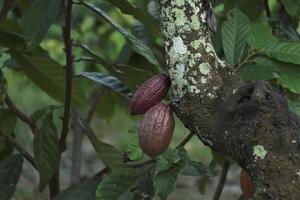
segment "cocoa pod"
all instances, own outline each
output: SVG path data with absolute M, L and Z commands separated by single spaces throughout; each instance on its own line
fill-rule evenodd
M 171 141 L 174 129 L 175 122 L 171 111 L 169 106 L 162 103 L 159 103 L 148 110 L 145 114 L 140 125 L 139 130 L 139 142 L 140 146 L 144 153 L 151 157 L 155 157 L 162 153 L 166 150 L 169 145 Z
M 170 79 L 167 75 L 163 74 L 159 74 L 154 76 L 145 82 L 135 93 L 131 103 L 131 113 L 132 115 L 139 114 L 143 114 L 150 108 L 158 103 L 162 101 L 162 100 L 166 95 L 170 87 L 171 83 Z
M 240 186 L 242 190 L 245 197 L 247 198 L 251 198 L 253 196 L 254 192 L 254 186 L 252 182 L 251 178 L 246 171 L 242 169 L 240 175 Z

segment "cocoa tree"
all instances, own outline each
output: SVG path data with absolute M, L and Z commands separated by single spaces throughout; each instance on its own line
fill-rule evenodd
M 94 1 L 74 0 L 4 0 L 1 1 L 0 26 L 1 67 L 0 74 L 0 200 L 12 199 L 26 160 L 39 175 L 38 186 L 41 193 L 48 187 L 49 199 L 62 200 L 68 199 L 77 200 L 167 199 L 176 187 L 176 180 L 179 174 L 199 177 L 201 186 L 205 186 L 209 178 L 220 174 L 219 183 L 212 198 L 216 200 L 220 198 L 231 163 L 236 163 L 242 168 L 240 180 L 243 193 L 240 199 L 300 199 L 300 161 L 299 157 L 300 145 L 299 121 L 300 109 L 300 57 L 299 28 L 300 0 L 245 0 L 241 1 L 219 0 L 137 0 L 133 1 L 121 0 Z M 138 125 L 133 128 L 134 137 L 128 147 L 122 150 L 97 138 L 100 134 L 91 128 L 94 115 L 103 120 L 119 113 L 118 107 L 124 108 L 128 117 L 141 114 L 142 118 L 131 118 Z M 16 74 L 23 76 L 51 99 L 41 106 L 36 105 L 32 113 L 26 112 L 21 100 L 28 97 L 39 103 L 39 96 L 27 97 L 24 92 L 29 86 L 19 89 L 12 78 Z M 105 166 L 90 178 L 82 174 L 82 149 L 85 136 Z M 209 165 L 193 160 L 184 146 L 195 136 L 213 151 L 213 159 Z M 169 147 L 174 132 L 175 114 L 190 132 L 173 148 Z M 65 175 L 62 169 L 66 153 L 72 153 L 71 180 L 69 185 L 63 185 L 60 181 Z M 22 133 L 32 145 L 32 150 L 20 140 Z M 28 130 L 23 134 L 20 128 L 20 123 L 27 126 Z M 217 165 L 222 165 L 222 172 L 217 171 Z M 132 18 L 119 19 L 130 14 Z M 50 46 L 56 44 L 54 51 Z

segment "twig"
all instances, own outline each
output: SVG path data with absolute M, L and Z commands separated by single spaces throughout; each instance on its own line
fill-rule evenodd
M 230 165 L 230 163 L 227 159 L 224 163 L 221 175 L 220 176 L 219 182 L 214 195 L 213 198 L 213 200 L 219 200 L 225 184 L 228 172 Z
M 62 153 L 66 148 L 66 141 L 69 129 L 69 124 L 71 108 L 72 87 L 73 67 L 72 43 L 71 35 L 72 5 L 72 0 L 67 0 L 66 14 L 65 21 L 65 26 L 63 31 L 64 35 L 64 39 L 66 56 L 66 88 L 65 101 L 64 106 L 65 106 L 64 110 L 63 125 L 62 132 L 60 140 L 60 149 Z
M 247 59 L 245 59 L 240 63 L 236 66 L 235 71 L 236 72 L 238 72 L 242 66 L 249 62 L 252 58 L 258 54 L 260 54 L 256 51 L 252 51 L 252 53 L 250 50 L 250 52 L 246 58 Z
M 65 47 L 66 61 L 66 71 L 65 75 L 66 81 L 64 109 L 63 123 L 62 127 L 62 131 L 59 144 L 60 150 L 60 158 L 61 160 L 61 155 L 66 149 L 66 142 L 69 129 L 69 125 L 71 108 L 72 86 L 73 70 L 73 66 L 72 43 L 71 34 L 72 6 L 72 0 L 66 0 L 66 7 L 65 26 L 63 30 L 63 35 Z M 51 180 L 49 185 L 50 195 L 50 199 L 54 198 L 59 191 L 60 191 L 59 174 L 59 170 L 57 170 L 54 174 Z
M 8 142 L 12 144 L 19 152 L 35 169 L 37 169 L 36 164 L 35 166 L 34 160 L 30 153 L 26 151 L 24 147 L 20 145 L 17 141 L 15 141 L 13 137 L 9 136 L 6 137 Z
M 37 131 L 37 126 L 35 122 L 26 114 L 18 109 L 14 104 L 8 95 L 6 95 L 5 100 L 5 102 L 8 107 L 15 115 L 17 117 L 22 121 L 27 124 L 28 124 L 28 125 L 31 129 L 33 134 L 35 134 Z
M 73 134 L 74 136 L 72 154 L 72 158 L 71 177 L 71 185 L 73 185 L 79 183 L 81 178 L 81 159 L 82 143 L 84 135 L 82 129 L 79 124 L 78 126 L 77 120 L 73 120 L 74 124 L 74 129 Z M 93 99 L 93 101 L 90 109 L 87 116 L 86 120 L 88 124 L 90 123 L 93 117 L 100 100 L 100 88 L 97 88 L 93 93 L 92 91 L 91 99 Z M 74 115 L 78 115 L 77 113 Z M 77 118 L 77 116 L 74 117 Z
M 190 133 L 177 145 L 176 149 L 181 148 L 179 147 L 184 147 L 190 140 L 194 135 L 192 132 Z
M 263 0 L 264 2 L 264 6 L 267 17 L 270 18 L 271 17 L 271 13 L 269 5 L 268 0 Z

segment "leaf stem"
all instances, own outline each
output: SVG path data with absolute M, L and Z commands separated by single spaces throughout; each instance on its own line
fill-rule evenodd
M 230 168 L 230 161 L 226 160 L 224 163 L 221 175 L 220 176 L 219 182 L 216 189 L 215 193 L 213 197 L 213 200 L 219 200 L 225 184 L 229 168 Z
M 17 108 L 14 104 L 11 99 L 8 95 L 6 95 L 5 100 L 6 105 L 7 105 L 11 112 L 13 112 L 17 118 L 18 118 L 29 126 L 32 131 L 33 134 L 36 134 L 37 130 L 37 126 L 35 122 L 28 115 Z

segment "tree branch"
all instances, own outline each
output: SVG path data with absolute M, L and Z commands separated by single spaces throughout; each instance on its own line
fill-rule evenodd
M 66 88 L 65 101 L 64 106 L 65 106 L 64 110 L 63 125 L 60 141 L 60 149 L 62 153 L 66 148 L 66 141 L 69 129 L 69 125 L 71 108 L 72 88 L 73 68 L 73 62 L 72 43 L 71 34 L 72 6 L 72 0 L 67 0 L 66 10 L 65 25 L 64 30 L 63 28 L 66 57 Z
M 219 200 L 221 196 L 221 194 L 225 185 L 226 180 L 229 168 L 230 168 L 230 163 L 227 159 L 224 163 L 222 170 L 222 172 L 220 176 L 219 182 L 216 189 L 215 193 L 213 197 L 213 200 Z
M 7 105 L 11 112 L 13 112 L 17 118 L 18 118 L 25 123 L 28 124 L 28 125 L 31 129 L 33 134 L 36 134 L 37 130 L 37 126 L 35 122 L 30 118 L 32 117 L 27 116 L 26 113 L 23 112 L 18 109 L 14 104 L 8 95 L 6 95 L 5 100 L 6 105 Z
M 220 60 L 214 50 L 208 28 L 208 21 L 212 11 L 208 0 L 188 0 L 178 1 L 160 0 L 159 3 L 162 26 L 165 39 L 166 61 L 172 82 L 173 93 L 172 105 L 177 115 L 187 127 L 201 139 L 203 143 L 215 150 L 224 154 L 235 160 L 248 172 L 255 184 L 254 200 L 277 199 L 283 197 L 287 200 L 300 199 L 300 192 L 296 185 L 300 185 L 300 157 L 299 153 L 300 135 L 300 120 L 295 114 L 291 113 L 283 94 L 264 81 L 254 81 L 246 83 L 238 79 L 230 65 Z M 281 188 L 287 182 L 294 182 L 287 187 Z
M 7 138 L 8 142 L 12 144 L 19 152 L 35 169 L 37 169 L 36 164 L 35 166 L 34 160 L 30 153 L 25 150 L 25 148 L 15 141 L 14 138 L 13 138 L 10 136 L 5 137 Z
M 269 5 L 268 0 L 263 0 L 264 2 L 264 6 L 266 14 L 266 15 L 269 19 L 271 17 L 271 13 Z
M 10 9 L 15 2 L 15 0 L 4 0 L 3 3 L 2 10 L 1 8 L 0 15 L 0 21 L 1 21 L 7 18 L 7 15 Z
M 65 93 L 64 112 L 63 119 L 62 132 L 60 138 L 59 144 L 60 150 L 60 158 L 61 160 L 61 155 L 66 149 L 66 142 L 69 129 L 69 125 L 71 110 L 72 89 L 73 67 L 72 41 L 71 37 L 71 33 L 72 25 L 71 27 L 72 13 L 72 0 L 66 0 L 66 7 L 65 26 L 63 29 L 63 34 L 65 47 L 66 61 L 65 76 L 66 82 Z M 57 193 L 59 193 L 60 189 L 59 176 L 59 170 L 57 170 L 54 174 L 49 184 L 50 196 L 51 199 L 55 197 Z

